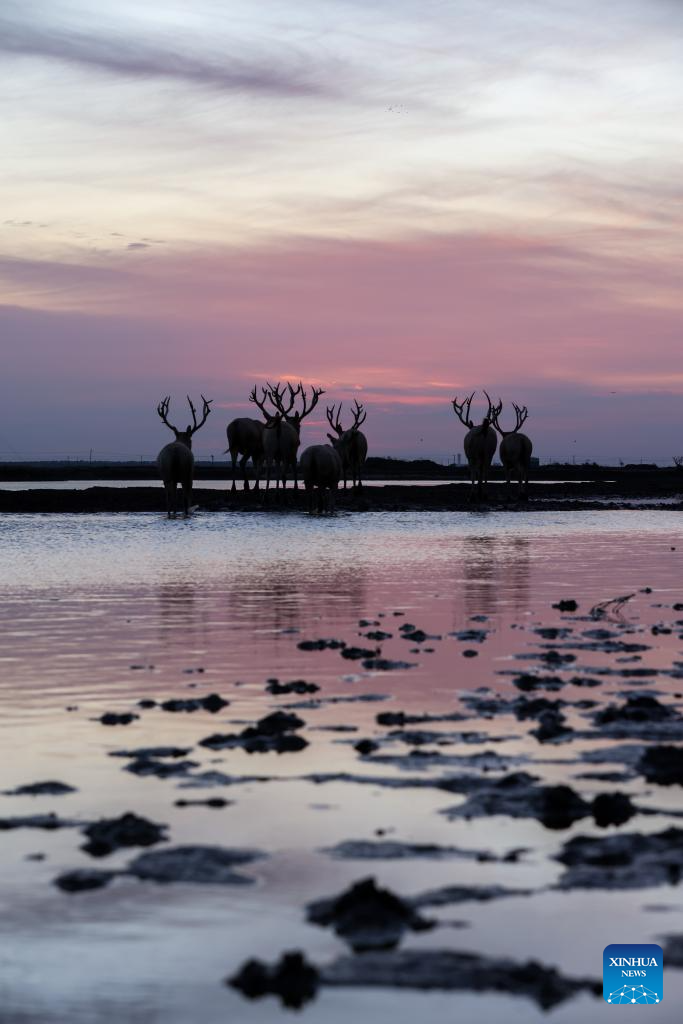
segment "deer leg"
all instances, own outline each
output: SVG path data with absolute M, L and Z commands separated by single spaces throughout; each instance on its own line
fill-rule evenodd
M 246 473 L 246 463 L 249 456 L 245 454 L 240 461 L 240 468 L 242 472 L 244 483 L 244 490 L 249 492 L 249 485 Z
M 231 491 L 236 491 L 236 470 L 237 452 L 232 450 L 230 452 L 232 464 L 232 484 Z
M 182 484 L 182 496 L 184 513 L 184 517 L 188 518 L 190 514 L 190 509 L 192 489 L 192 482 Z
M 293 462 L 294 490 L 298 490 L 298 467 L 296 455 Z
M 255 480 L 254 486 L 254 490 L 259 491 L 259 480 L 262 469 L 262 460 L 255 460 L 252 456 L 252 462 L 254 470 Z

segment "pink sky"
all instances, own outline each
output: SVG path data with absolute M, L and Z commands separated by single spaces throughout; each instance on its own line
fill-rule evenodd
M 153 455 L 166 438 L 154 407 L 166 392 L 183 420 L 186 391 L 214 398 L 214 412 L 196 443 L 200 455 L 222 453 L 228 419 L 246 413 L 249 388 L 265 379 L 295 379 L 325 387 L 330 402 L 357 397 L 367 406 L 371 452 L 448 458 L 461 450 L 463 430 L 449 406 L 453 396 L 479 389 L 529 406 L 528 431 L 541 457 L 668 461 L 682 450 L 680 130 L 675 110 L 681 84 L 681 11 L 674 3 L 635 0 L 609 9 L 598 26 L 589 3 L 523 2 L 491 24 L 483 0 L 454 5 L 428 2 L 419 18 L 412 4 L 270 3 L 225 19 L 212 4 L 175 3 L 143 12 L 126 4 L 104 17 L 96 4 L 51 2 L 3 6 L 0 48 L 11 73 L 0 116 L 13 127 L 3 171 L 5 221 L 0 227 L 0 317 L 5 360 L 0 449 L 5 457 L 87 452 L 106 457 Z M 303 444 L 324 439 L 323 414 L 305 421 Z

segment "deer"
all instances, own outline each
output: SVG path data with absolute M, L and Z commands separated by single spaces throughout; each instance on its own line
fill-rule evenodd
M 301 468 L 305 487 L 308 497 L 309 514 L 313 512 L 315 488 L 318 492 L 317 509 L 318 513 L 323 514 L 326 510 L 330 514 L 334 512 L 336 494 L 343 467 L 342 459 L 338 451 L 331 445 L 314 445 L 305 449 L 301 457 Z
M 533 449 L 532 443 L 528 436 L 520 432 L 528 416 L 527 406 L 520 407 L 516 403 L 512 403 L 516 417 L 515 427 L 507 432 L 499 426 L 499 416 L 502 409 L 502 403 L 499 399 L 499 403 L 492 413 L 492 422 L 495 428 L 501 436 L 501 441 L 499 451 L 501 461 L 506 472 L 507 484 L 510 484 L 513 473 L 517 477 L 519 484 L 519 497 L 527 497 L 530 462 Z
M 368 447 L 367 440 L 364 434 L 359 428 L 365 420 L 367 415 L 362 404 L 354 400 L 355 409 L 351 411 L 354 421 L 349 430 L 344 430 L 341 423 L 342 402 L 335 412 L 335 405 L 327 407 L 326 414 L 329 424 L 335 434 L 328 433 L 327 436 L 332 445 L 341 457 L 343 470 L 343 482 L 345 491 L 347 486 L 347 475 L 350 470 L 352 481 L 352 486 L 362 490 L 361 470 L 366 460 Z
M 285 490 L 287 469 L 292 468 L 294 480 L 294 489 L 298 491 L 297 454 L 300 442 L 301 423 L 305 417 L 309 415 L 316 406 L 320 397 L 325 391 L 321 388 L 312 387 L 310 405 L 305 388 L 301 382 L 295 388 L 288 382 L 286 388 L 289 394 L 288 406 L 284 406 L 285 386 L 278 383 L 274 386 L 267 382 L 267 397 L 278 414 L 264 429 L 264 449 L 267 472 L 267 489 L 270 481 L 270 467 L 274 461 L 277 467 L 276 488 L 279 489 L 280 478 Z M 296 399 L 300 396 L 302 404 L 301 410 L 295 408 Z
M 210 406 L 213 400 L 208 400 L 202 395 L 203 408 L 201 421 L 197 422 L 196 410 L 188 394 L 187 399 L 191 410 L 193 422 L 184 431 L 180 431 L 168 421 L 168 415 L 170 403 L 170 396 L 166 396 L 157 406 L 157 412 L 162 421 L 175 434 L 175 440 L 164 446 L 157 457 L 157 466 L 165 487 L 167 512 L 167 518 L 176 517 L 176 505 L 177 485 L 181 484 L 184 515 L 185 519 L 189 516 L 194 470 L 194 456 L 192 452 L 192 437 L 205 423 L 211 410 Z
M 493 406 L 487 392 L 488 410 L 479 426 L 475 426 L 470 417 L 470 410 L 475 391 L 459 404 L 456 396 L 452 402 L 454 411 L 460 420 L 468 429 L 464 442 L 464 451 L 469 465 L 472 484 L 471 497 L 474 497 L 476 484 L 476 498 L 481 500 L 493 457 L 497 446 L 496 433 L 492 426 L 492 417 L 494 413 L 500 414 L 502 403 L 497 407 Z
M 230 454 L 232 463 L 232 492 L 236 490 L 235 474 L 237 461 L 240 455 L 239 464 L 244 480 L 244 490 L 248 492 L 250 488 L 246 473 L 246 463 L 251 457 L 255 477 L 254 490 L 259 490 L 259 482 L 264 460 L 264 448 L 263 443 L 264 423 L 260 420 L 248 417 L 238 417 L 230 422 L 226 428 L 228 447 L 225 452 Z M 275 418 L 265 410 L 258 402 L 256 396 L 256 386 L 254 386 L 249 396 L 249 401 L 258 405 L 262 412 L 266 426 Z M 266 391 L 264 398 L 268 396 Z

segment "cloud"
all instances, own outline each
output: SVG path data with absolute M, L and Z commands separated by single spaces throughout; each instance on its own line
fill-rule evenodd
M 286 97 L 313 97 L 331 94 L 330 84 L 323 81 L 324 75 L 314 73 L 310 58 L 297 67 L 269 54 L 256 59 L 228 52 L 213 56 L 207 53 L 193 53 L 188 49 L 171 48 L 122 35 L 106 35 L 74 30 L 60 26 L 22 20 L 0 13 L 0 51 L 10 55 L 54 60 L 129 79 L 169 79 L 214 90 Z

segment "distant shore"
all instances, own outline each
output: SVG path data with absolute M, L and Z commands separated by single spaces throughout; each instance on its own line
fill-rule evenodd
M 429 511 L 486 509 L 526 511 L 537 510 L 599 510 L 635 507 L 653 509 L 683 510 L 683 477 L 679 474 L 664 472 L 607 481 L 530 483 L 528 501 L 518 501 L 516 486 L 495 482 L 488 485 L 485 502 L 471 503 L 469 486 L 461 482 L 416 486 L 404 483 L 373 486 L 371 482 L 359 492 L 339 490 L 337 497 L 337 510 L 353 512 L 376 511 Z M 162 512 L 166 509 L 162 482 L 156 487 L 113 487 L 99 486 L 83 489 L 59 489 L 3 490 L 0 484 L 0 513 L 53 513 Z M 302 488 L 295 492 L 290 480 L 284 497 L 271 486 L 270 491 L 235 491 L 202 489 L 200 480 L 193 492 L 193 504 L 206 511 L 298 511 L 307 509 L 307 496 Z

